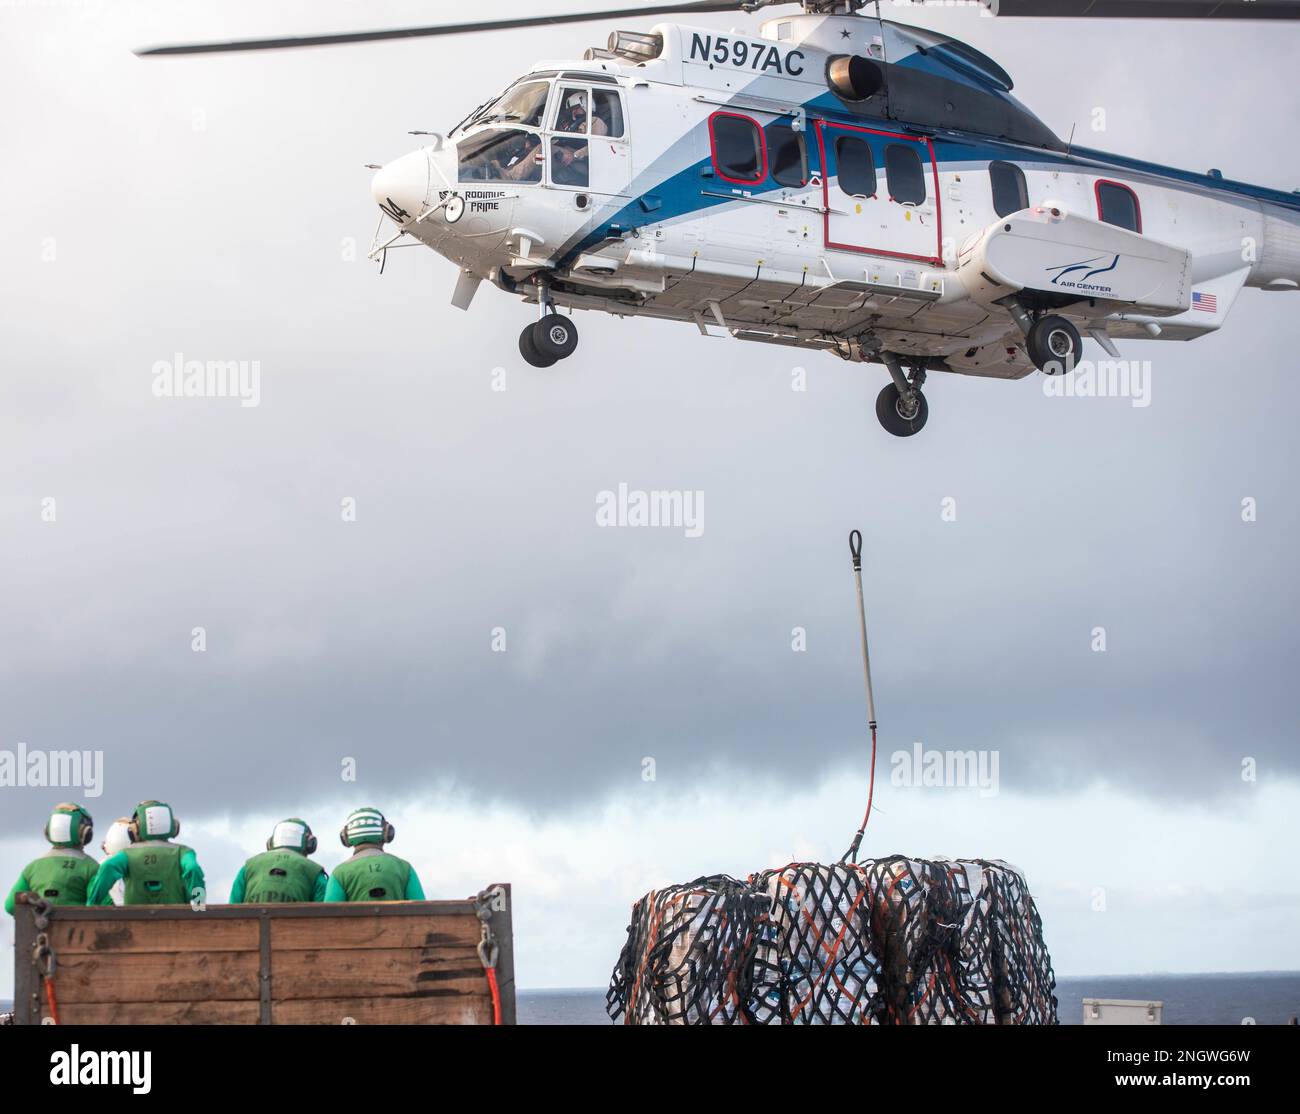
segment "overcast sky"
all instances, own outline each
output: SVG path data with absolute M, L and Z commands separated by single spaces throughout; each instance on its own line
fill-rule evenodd
M 1005 858 L 1029 872 L 1059 974 L 1300 968 L 1300 884 L 1293 866 L 1300 787 L 1296 738 L 1297 298 L 1245 291 L 1222 334 L 1187 345 L 1127 342 L 1124 355 L 1152 361 L 1152 401 L 1045 397 L 1039 376 L 1015 383 L 932 375 L 930 425 L 914 440 L 889 438 L 872 412 L 885 372 L 815 353 L 701 337 L 693 326 L 580 315 L 578 354 L 546 372 L 523 364 L 515 338 L 534 311 L 486 286 L 467 315 L 448 305 L 455 268 L 423 247 L 391 253 L 383 277 L 364 257 L 377 220 L 366 168 L 415 147 L 408 130 L 444 130 L 540 57 L 580 57 L 609 24 L 254 56 L 140 61 L 129 48 L 164 41 L 393 26 L 480 14 L 442 3 L 68 3 L 0 6 L 0 212 L 0 749 L 102 749 L 105 792 L 89 803 L 100 828 L 144 797 L 172 801 L 219 894 L 281 816 L 301 814 L 317 827 L 327 867 L 343 854 L 332 833 L 355 804 L 386 808 L 432 896 L 460 896 L 498 879 L 516 884 L 518 977 L 524 986 L 603 984 L 618 952 L 631 903 L 652 885 L 841 854 L 861 815 L 867 773 L 855 606 L 845 533 L 863 529 L 882 757 L 868 852 Z M 1292 74 L 1298 28 L 998 21 L 938 10 L 912 16 L 986 49 L 1017 78 L 1017 94 L 1056 131 L 1091 146 L 1290 190 L 1300 185 L 1300 95 Z M 889 755 L 918 742 L 935 749 L 996 748 L 1001 793 L 890 786 Z M 153 364 L 173 357 L 259 361 L 262 403 L 153 397 Z M 596 495 L 619 486 L 704 492 L 704 532 L 596 527 Z M 71 791 L 0 788 L 0 874 L 6 887 L 43 845 L 42 816 Z M 701 24 L 757 30 L 754 16 L 698 18 Z M 490 4 L 502 17 L 538 9 L 523 2 Z M 790 390 L 793 368 L 807 368 L 807 392 Z

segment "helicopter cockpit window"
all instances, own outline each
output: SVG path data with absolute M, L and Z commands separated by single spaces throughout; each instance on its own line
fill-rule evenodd
M 1005 217 L 1029 207 L 1025 174 L 1018 165 L 1003 161 L 993 161 L 989 169 L 994 209 L 999 217 Z
M 475 125 L 495 123 L 520 125 L 541 128 L 545 113 L 549 83 L 543 81 L 522 83 L 513 87 L 472 120 Z
M 766 176 L 766 151 L 762 132 L 751 118 L 734 114 L 719 112 L 710 117 L 710 127 L 713 163 L 718 175 L 726 181 L 742 184 L 756 184 Z
M 590 115 L 588 94 L 587 90 L 561 86 L 554 131 L 568 133 L 587 134 Z
M 459 165 L 458 174 L 459 181 L 509 181 L 523 183 L 538 183 L 542 178 L 541 138 L 538 134 L 515 129 L 491 129 L 473 134 L 457 143 Z
M 584 138 L 555 136 L 551 140 L 551 175 L 553 184 L 565 186 L 588 187 L 590 178 L 588 141 Z
M 841 136 L 836 139 L 835 148 L 836 170 L 840 189 L 849 196 L 874 197 L 877 190 L 876 172 L 871 148 L 866 141 L 850 136 Z
M 891 198 L 899 203 L 916 205 L 921 204 L 926 200 L 925 174 L 921 159 L 915 148 L 909 145 L 889 144 L 885 150 L 887 182 Z
M 802 136 L 788 124 L 775 124 L 768 128 L 767 137 L 770 152 L 771 176 L 779 185 L 789 187 L 802 187 L 808 181 L 806 151 Z
M 1099 216 L 1101 221 L 1135 232 L 1141 233 L 1141 220 L 1139 203 L 1135 194 L 1130 188 L 1113 182 L 1099 181 L 1096 188 Z

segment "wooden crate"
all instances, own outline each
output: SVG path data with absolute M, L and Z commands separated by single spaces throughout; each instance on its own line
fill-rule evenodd
M 194 911 L 189 906 L 57 907 L 50 910 L 47 936 L 55 956 L 54 990 L 62 1024 L 492 1024 L 493 1010 L 487 977 L 476 951 L 481 929 L 473 899 L 460 901 L 220 906 Z M 31 905 L 16 908 L 15 971 L 15 1022 L 34 1025 L 47 1016 L 48 1006 L 32 956 L 38 930 Z M 490 927 L 500 949 L 497 967 L 503 1025 L 516 1022 L 510 887 L 502 884 L 503 907 L 492 912 Z

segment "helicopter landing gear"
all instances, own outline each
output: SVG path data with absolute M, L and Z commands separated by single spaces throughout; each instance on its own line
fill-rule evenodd
M 1056 314 L 1046 314 L 1035 318 L 1017 298 L 1008 298 L 1002 302 L 1026 338 L 1025 350 L 1034 366 L 1047 375 L 1064 374 L 1072 371 L 1082 354 L 1082 340 L 1079 331 L 1068 319 Z
M 519 337 L 519 351 L 526 362 L 532 366 L 540 368 L 546 368 L 554 365 L 557 361 L 556 357 L 543 355 L 536 345 L 534 338 L 534 332 L 538 323 L 534 322 L 524 328 Z
M 571 319 L 550 311 L 538 321 L 526 326 L 519 336 L 519 349 L 524 359 L 533 366 L 541 368 L 553 366 L 557 361 L 571 355 L 576 348 L 578 340 L 576 327 Z
M 520 335 L 519 346 L 521 354 L 528 363 L 536 367 L 548 367 L 569 356 L 575 351 L 578 341 L 578 332 L 572 319 L 556 312 L 550 297 L 549 286 L 544 276 L 537 276 L 539 319 L 525 328 Z
M 897 357 L 883 352 L 880 357 L 888 369 L 893 380 L 879 394 L 876 401 L 876 413 L 879 421 L 886 431 L 897 437 L 909 437 L 921 431 L 928 419 L 928 403 L 921 390 L 927 377 L 923 363 L 914 368 L 911 377 L 906 376 Z
M 1040 371 L 1050 375 L 1070 373 L 1081 356 L 1082 342 L 1079 330 L 1067 319 L 1058 315 L 1048 315 L 1040 318 L 1031 326 L 1026 335 L 1026 349 L 1031 360 Z

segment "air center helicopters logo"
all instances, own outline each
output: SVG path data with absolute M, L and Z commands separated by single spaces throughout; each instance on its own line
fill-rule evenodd
M 1116 253 L 1107 264 L 1105 255 L 1059 267 L 1048 267 L 1048 272 L 1056 272 L 1051 281 L 1052 285 L 1086 294 L 1113 294 L 1112 286 L 1090 282 L 1094 277 L 1116 271 L 1121 257 Z

